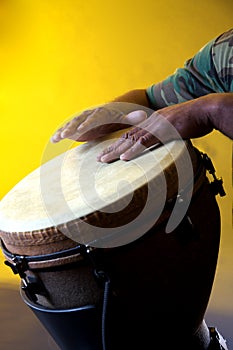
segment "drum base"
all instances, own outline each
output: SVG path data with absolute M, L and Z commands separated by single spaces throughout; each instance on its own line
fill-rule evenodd
M 94 306 L 89 306 L 63 310 L 56 310 L 47 308 L 30 301 L 23 290 L 21 290 L 21 296 L 23 300 L 29 307 L 47 330 L 61 349 L 64 350 L 78 349 L 83 350 L 102 350 L 106 348 L 102 346 L 101 329 L 101 310 Z M 214 327 L 208 328 L 204 320 L 196 333 L 190 340 L 184 338 L 181 331 L 179 336 L 174 339 L 169 339 L 171 334 L 169 328 L 173 329 L 172 326 L 166 329 L 166 338 L 160 334 L 156 334 L 155 328 L 151 338 L 145 337 L 143 343 L 137 341 L 137 334 L 127 343 L 122 335 L 119 335 L 116 328 L 115 330 L 118 335 L 118 339 L 117 344 L 107 337 L 108 342 L 106 349 L 116 350 L 117 349 L 127 350 L 132 348 L 135 350 L 151 348 L 152 344 L 157 348 L 162 348 L 165 350 L 170 350 L 178 345 L 180 350 L 228 350 L 225 340 Z
M 23 290 L 21 290 L 21 296 L 23 300 L 30 308 L 58 345 L 63 350 L 80 349 L 91 350 L 102 350 L 101 335 L 101 313 L 95 306 L 87 305 L 89 306 L 70 309 L 50 309 L 30 301 Z

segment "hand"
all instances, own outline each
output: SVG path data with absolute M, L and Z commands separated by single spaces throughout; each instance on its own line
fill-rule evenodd
M 147 119 L 142 122 L 137 126 L 124 134 L 114 143 L 107 148 L 98 156 L 97 160 L 103 162 L 110 162 L 120 158 L 122 160 L 129 160 L 142 153 L 147 148 L 157 144 L 162 144 L 175 139 L 188 139 L 202 136 L 212 131 L 213 127 L 209 119 L 209 110 L 207 100 L 204 96 L 198 99 L 167 107 L 155 112 Z
M 56 133 L 52 136 L 51 141 L 54 143 L 58 142 L 66 138 L 77 141 L 89 141 L 105 135 L 114 131 L 126 128 L 130 126 L 135 125 L 139 123 L 147 118 L 147 113 L 142 110 L 138 110 L 131 112 L 128 114 L 124 113 L 116 108 L 116 106 L 114 110 L 113 106 L 116 104 L 113 103 L 108 105 L 90 110 L 85 111 L 70 121 L 62 127 L 56 131 Z M 128 106 L 121 109 L 126 109 L 130 104 L 125 104 Z

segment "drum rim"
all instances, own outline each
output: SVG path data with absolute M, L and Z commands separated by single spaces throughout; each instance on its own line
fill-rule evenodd
M 33 171 L 16 184 L 2 199 L 0 202 L 0 232 L 37 232 L 35 231 L 41 232 L 47 230 L 51 228 L 58 227 L 64 224 L 64 218 L 55 220 L 53 217 L 52 219 L 50 214 L 44 205 L 42 200 L 40 205 L 45 210 L 44 214 L 44 218 L 39 218 L 42 222 L 38 225 L 35 221 L 39 219 L 33 218 L 28 217 L 27 223 L 22 218 L 15 216 L 15 210 L 13 213 L 15 217 L 10 217 L 8 213 L 4 214 L 4 207 L 9 204 L 7 202 L 12 193 L 14 197 L 14 191 L 19 188 L 29 178 L 40 171 L 43 167 L 39 167 Z M 170 151 L 178 152 L 178 156 L 181 156 L 186 150 L 186 149 L 190 150 L 191 141 L 183 141 L 178 140 L 170 142 L 163 147 L 168 147 L 169 152 L 165 156 L 166 160 L 168 160 L 168 164 L 164 167 L 163 172 L 168 171 L 169 168 L 174 166 L 173 160 L 171 154 L 170 156 Z M 91 208 L 86 208 L 83 215 L 80 215 L 77 219 L 85 218 L 92 214 Z M 42 165 L 42 166 L 51 164 L 57 159 L 64 156 L 67 152 L 54 158 Z M 110 207 L 115 204 L 115 200 L 108 204 L 98 208 L 103 211 L 106 207 Z M 129 194 L 128 192 L 121 197 L 123 201 Z M 89 147 L 89 145 L 85 144 L 76 147 L 75 149 L 80 149 L 80 147 L 85 146 Z M 137 185 L 134 190 L 135 191 L 145 185 Z M 70 222 L 73 221 L 73 216 L 72 219 L 68 218 L 67 217 L 66 222 Z M 35 229 L 29 229 L 34 225 Z M 146 176 L 151 176 L 150 174 L 146 174 Z M 14 200 L 13 197 L 10 201 Z M 148 179 L 150 182 L 151 178 Z M 92 144 L 95 146 L 95 143 Z
M 96 213 L 90 213 L 90 214 L 70 221 L 66 223 L 60 225 L 48 227 L 37 230 L 37 229 L 30 231 L 5 231 L 0 228 L 0 236 L 4 242 L 7 248 L 14 253 L 19 254 L 24 253 L 26 248 L 26 255 L 37 255 L 33 247 L 39 246 L 41 251 L 40 254 L 45 254 L 51 251 L 51 245 L 56 245 L 53 251 L 58 251 L 75 247 L 78 243 L 73 240 L 63 233 L 67 226 L 74 224 L 76 225 L 80 221 L 88 222 L 91 219 L 95 217 Z M 195 181 L 194 182 L 193 192 L 196 192 L 201 185 L 204 179 L 205 175 L 205 171 L 202 164 L 200 165 L 201 169 L 197 169 L 197 160 L 199 155 L 199 151 L 193 146 L 190 140 L 186 140 L 185 144 L 193 161 L 193 168 L 196 168 L 194 174 Z M 137 189 L 138 192 L 144 185 Z M 29 254 L 27 254 L 27 249 L 29 249 Z M 47 249 L 46 245 L 50 246 Z M 175 167 L 173 162 L 172 166 Z M 171 163 L 169 165 L 171 168 Z

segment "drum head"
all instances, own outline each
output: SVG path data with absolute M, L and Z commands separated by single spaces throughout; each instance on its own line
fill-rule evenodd
M 185 187 L 188 183 L 192 183 L 193 172 L 192 167 L 193 160 L 190 156 L 191 143 L 180 141 L 174 141 L 162 146 L 146 151 L 140 156 L 129 162 L 119 160 L 109 164 L 97 162 L 96 158 L 99 153 L 119 137 L 123 132 L 121 131 L 97 140 L 79 145 L 58 156 L 47 162 L 19 182 L 0 202 L 0 231 L 11 234 L 30 233 L 35 235 L 39 232 L 47 233 L 57 231 L 76 242 L 95 247 L 113 247 L 129 243 L 141 236 L 153 226 L 160 215 L 168 198 L 175 196 L 176 192 Z

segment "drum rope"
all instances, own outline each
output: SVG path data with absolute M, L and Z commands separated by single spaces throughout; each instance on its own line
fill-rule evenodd
M 110 290 L 110 281 L 109 279 L 105 281 L 104 294 L 103 302 L 102 319 L 102 340 L 103 350 L 106 350 L 106 322 L 107 308 L 109 300 Z
M 110 294 L 110 280 L 107 274 L 103 271 L 95 271 L 97 278 L 98 278 L 104 281 L 104 291 L 103 298 L 102 315 L 101 332 L 102 340 L 102 344 L 103 350 L 106 350 L 106 322 L 107 312 Z
M 109 276 L 99 265 L 99 261 L 97 262 L 98 259 L 94 256 L 93 252 L 96 250 L 92 248 L 87 246 L 82 245 L 84 246 L 81 246 L 82 253 L 81 254 L 89 260 L 93 268 L 94 275 L 97 279 L 103 286 L 103 301 L 102 305 L 101 326 L 101 334 L 102 346 L 103 350 L 107 350 L 106 343 L 106 326 L 107 312 L 109 303 L 110 295 L 110 287 L 111 285 Z

